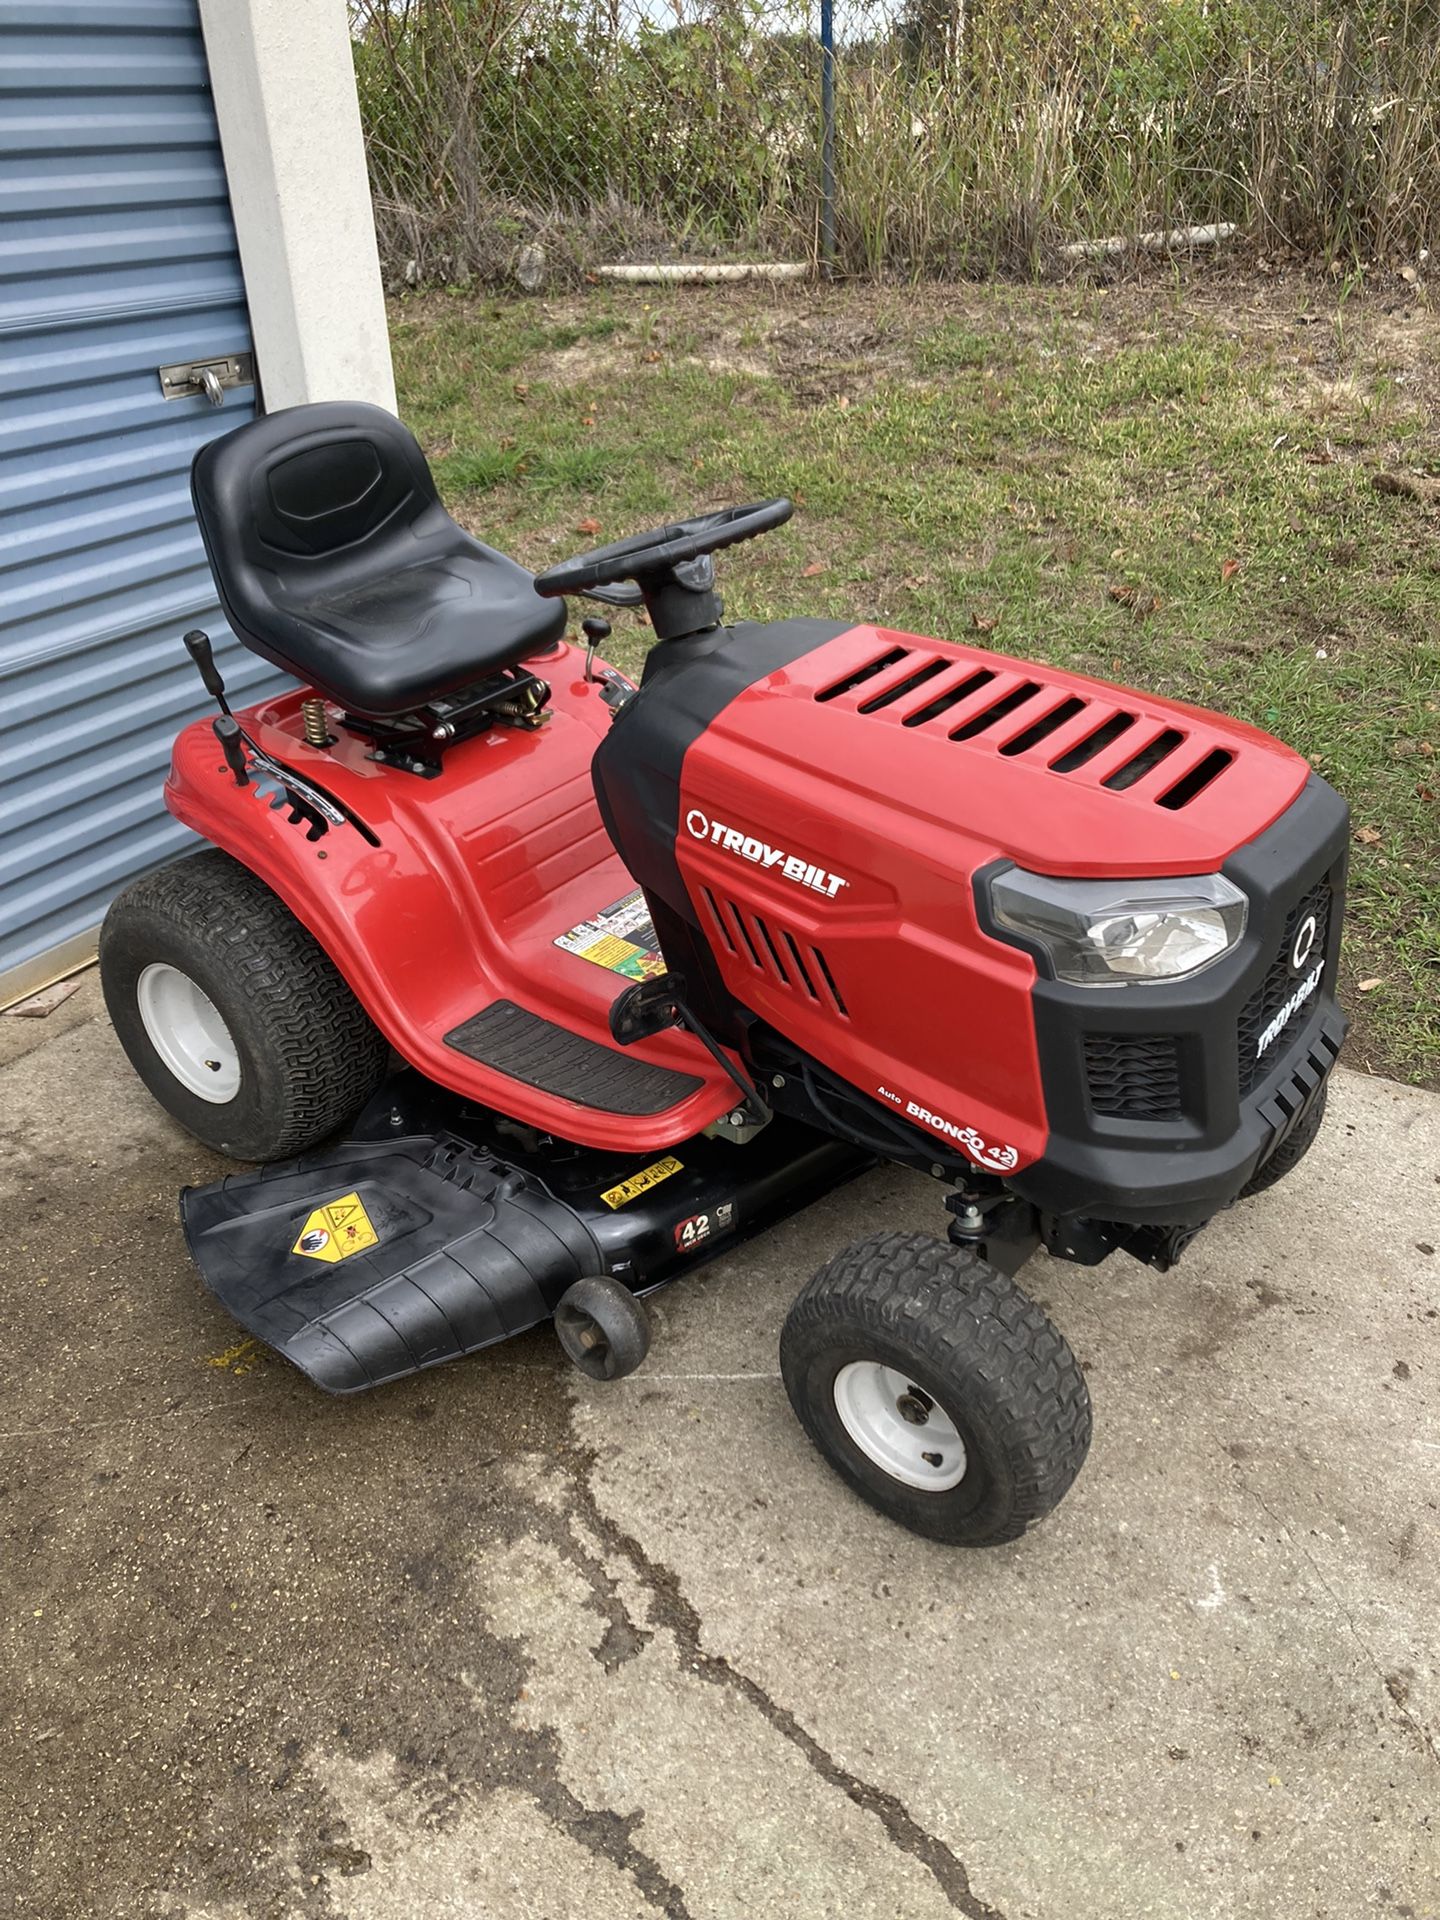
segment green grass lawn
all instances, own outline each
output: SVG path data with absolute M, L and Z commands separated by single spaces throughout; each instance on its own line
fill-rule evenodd
M 1440 329 L 1421 306 L 1392 314 L 1311 286 L 1165 286 L 1155 289 L 836 289 L 794 294 L 623 289 L 546 302 L 430 296 L 397 302 L 391 317 L 402 410 L 433 458 L 445 498 L 468 527 L 535 566 L 699 507 L 787 491 L 800 509 L 783 532 L 721 559 L 730 611 L 759 618 L 809 612 L 964 638 L 1230 711 L 1291 741 L 1350 799 L 1355 819 L 1345 997 L 1356 1026 L 1351 1062 L 1436 1085 L 1440 1071 L 1440 512 L 1373 489 L 1380 470 L 1440 471 Z M 645 628 L 618 615 L 611 656 L 632 667 L 644 649 Z

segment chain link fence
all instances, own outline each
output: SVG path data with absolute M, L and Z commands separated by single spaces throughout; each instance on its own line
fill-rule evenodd
M 819 263 L 846 274 L 937 276 L 1036 271 L 1080 247 L 1225 223 L 1267 251 L 1295 250 L 1343 263 L 1419 261 L 1440 223 L 1440 0 L 862 0 L 757 0 L 352 0 L 353 39 L 383 260 L 392 283 L 565 281 L 606 262 L 749 259 Z

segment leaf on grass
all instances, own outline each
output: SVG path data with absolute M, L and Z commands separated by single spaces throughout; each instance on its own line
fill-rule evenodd
M 850 409 L 851 402 L 848 396 L 841 394 L 837 400 L 837 406 L 842 412 Z
M 1379 988 L 1385 984 L 1380 977 L 1372 977 L 1358 982 L 1358 991 L 1362 993 L 1369 993 Z
M 578 534 L 592 536 L 601 533 L 601 524 L 597 519 L 588 518 L 577 523 L 575 530 Z
M 811 563 L 801 570 L 801 578 L 812 578 L 822 575 L 829 570 L 827 564 L 817 561 Z
M 1238 559 L 1231 558 L 1222 563 L 1221 574 L 1222 583 L 1228 583 L 1240 570 L 1241 564 Z
M 989 616 L 972 611 L 970 617 L 970 622 L 972 629 L 982 634 L 987 634 L 994 631 L 998 623 L 998 616 Z
M 1416 796 L 1423 802 L 1434 804 L 1437 797 L 1435 790 L 1423 785 L 1416 788 Z
M 1381 841 L 1382 835 L 1379 829 L 1371 826 L 1363 826 L 1356 829 L 1353 836 L 1355 840 L 1364 845 L 1375 845 Z
M 1159 612 L 1163 603 L 1158 595 L 1145 593 L 1140 589 L 1131 585 L 1115 584 L 1108 588 L 1109 598 L 1117 604 L 1130 607 L 1143 617 Z

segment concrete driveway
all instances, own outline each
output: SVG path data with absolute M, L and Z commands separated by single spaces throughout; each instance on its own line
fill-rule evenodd
M 335 1403 L 245 1344 L 193 1278 L 175 1224 L 175 1189 L 222 1169 L 162 1117 L 127 1071 L 91 982 L 49 1022 L 0 1021 L 5 1283 L 0 1290 L 0 1715 L 0 1910 L 51 1920 L 208 1920 L 795 1916 L 1003 1916 L 1005 1920 L 1420 1915 L 1440 1912 L 1440 1100 L 1389 1083 L 1342 1073 L 1322 1141 L 1292 1181 L 1216 1223 L 1169 1278 L 1118 1258 L 1092 1275 L 1038 1261 L 1027 1274 L 1090 1369 L 1097 1441 L 1077 1487 L 1053 1519 L 1016 1547 L 966 1556 L 908 1538 L 852 1499 L 806 1446 L 775 1375 L 777 1329 L 800 1278 L 843 1242 L 884 1222 L 940 1228 L 935 1192 L 919 1179 L 879 1173 L 659 1299 L 660 1337 L 644 1371 L 606 1390 L 569 1373 L 546 1335 L 358 1401 Z

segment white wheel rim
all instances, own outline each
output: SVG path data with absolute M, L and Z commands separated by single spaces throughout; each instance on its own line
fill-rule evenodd
M 226 1104 L 238 1093 L 241 1077 L 239 1054 L 227 1025 L 207 995 L 189 976 L 169 964 L 157 963 L 145 967 L 137 983 L 138 1008 L 147 1037 L 170 1073 L 191 1093 L 210 1104 Z
M 968 1466 L 965 1445 L 955 1424 L 940 1403 L 902 1372 L 873 1361 L 856 1361 L 841 1367 L 832 1385 L 836 1409 L 847 1433 L 869 1460 L 902 1484 L 925 1491 L 942 1492 L 954 1488 L 964 1477 Z

